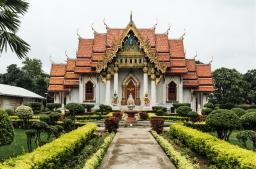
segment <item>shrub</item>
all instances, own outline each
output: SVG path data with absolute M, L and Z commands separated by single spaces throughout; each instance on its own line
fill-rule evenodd
M 167 108 L 162 106 L 152 106 L 152 109 L 155 114 L 159 116 L 162 116 L 166 114 L 167 110 Z
M 186 116 L 189 114 L 187 113 L 193 110 L 189 107 L 187 106 L 186 106 L 181 106 L 177 108 L 176 112 L 182 116 Z
M 5 109 L 5 112 L 10 116 L 16 115 L 15 114 L 14 110 L 10 109 Z
M 82 104 L 82 105 L 86 110 L 87 112 L 91 112 L 91 108 L 92 108 L 96 105 L 92 104 Z
M 63 121 L 63 127 L 65 131 L 65 132 L 69 132 L 73 130 L 73 124 L 74 126 L 73 121 L 74 120 L 67 118 L 66 117 Z
M 244 129 L 252 130 L 256 130 L 256 112 L 250 112 L 248 113 L 247 113 L 241 116 L 240 119 L 241 124 Z
M 62 106 L 61 103 L 48 103 L 47 102 L 46 107 L 52 111 L 61 107 Z
M 105 128 L 109 133 L 113 132 L 117 132 L 117 130 L 119 127 L 119 119 L 116 117 L 111 117 L 109 118 L 108 118 L 104 120 Z
M 213 103 L 209 102 L 207 103 L 206 104 L 205 102 L 204 107 L 214 109 L 214 107 Z
M 191 107 L 190 103 L 173 103 L 173 107 L 176 109 L 180 107 L 181 106 L 186 106 Z
M 66 106 L 66 108 L 70 111 L 71 115 L 74 115 L 72 116 L 76 115 L 80 115 L 84 113 L 85 111 L 84 107 L 80 104 L 76 103 L 68 103 Z
M 214 131 L 217 131 L 218 138 L 222 139 L 226 141 L 229 141 L 229 137 L 233 130 L 239 127 L 240 125 L 239 117 L 233 112 L 229 110 L 221 109 L 217 110 L 215 110 L 207 116 L 206 120 L 206 124 L 210 126 L 216 130 Z
M 246 110 L 246 113 L 252 112 L 256 112 L 256 109 L 250 109 Z
M 212 111 L 212 109 L 210 108 L 203 108 L 201 113 L 203 114 L 201 115 L 207 115 L 211 113 Z
M 34 113 L 36 114 L 40 113 L 41 105 L 41 103 L 35 102 L 28 102 L 23 105 L 31 107 Z
M 61 116 L 61 113 L 55 112 L 51 112 L 49 115 L 51 123 L 52 124 L 56 124 L 56 123 Z
M 108 105 L 100 104 L 99 107 L 100 108 L 94 111 L 97 113 L 107 113 L 112 112 L 112 107 Z
M 139 113 L 140 119 L 145 120 L 149 119 L 148 118 L 148 113 L 146 112 L 141 112 Z
M 11 121 L 7 113 L 2 109 L 0 109 L 0 147 L 6 145 L 10 145 L 14 139 L 14 129 Z
M 199 116 L 197 112 L 193 111 L 188 112 L 188 115 L 187 116 L 191 118 L 189 119 L 193 122 L 195 122 L 199 120 L 198 117 Z
M 31 126 L 36 132 L 36 143 L 39 143 L 39 147 L 41 144 L 42 146 L 41 139 L 40 135 L 44 130 L 45 132 L 48 126 L 48 124 L 42 121 L 38 121 L 40 122 L 36 122 L 32 123 L 32 126 Z
M 248 149 L 247 143 L 249 142 L 246 140 L 251 140 L 253 149 L 254 152 L 256 149 L 256 131 L 250 130 L 245 130 L 243 131 L 239 131 L 241 132 L 237 133 L 236 137 L 241 144 L 247 149 Z
M 122 119 L 123 113 L 119 112 L 114 112 L 112 113 L 113 117 L 117 117 L 119 120 L 120 121 Z
M 157 132 L 159 134 L 163 132 L 164 123 L 164 119 L 162 118 L 154 118 L 150 120 L 150 122 L 152 129 L 153 130 Z
M 43 121 L 47 123 L 48 124 L 52 123 L 49 121 L 51 121 L 49 115 L 44 114 L 40 116 L 40 121 Z
M 33 111 L 30 107 L 26 106 L 18 106 L 15 110 L 16 115 L 23 121 L 23 127 L 27 128 L 29 124 L 29 119 L 31 119 L 33 114 Z
M 244 109 L 240 108 L 234 108 L 230 110 L 232 111 L 239 117 L 240 117 L 246 113 L 246 111 Z
M 208 125 L 204 122 L 197 122 L 195 123 L 184 123 L 184 127 L 185 126 L 195 129 L 205 132 L 210 132 L 214 130 Z
M 220 104 L 220 109 L 225 109 L 232 110 L 230 109 L 235 108 L 235 105 L 232 103 L 227 103 L 225 104 Z

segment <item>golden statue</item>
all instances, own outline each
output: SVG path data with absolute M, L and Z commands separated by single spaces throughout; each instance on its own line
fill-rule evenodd
M 150 104 L 150 99 L 148 97 L 148 93 L 146 91 L 143 101 L 144 99 L 144 104 L 147 106 L 151 105 Z
M 118 101 L 118 96 L 116 92 L 117 91 L 115 91 L 112 97 L 112 102 L 111 100 L 112 104 L 113 105 L 115 105 L 113 106 L 118 105 L 119 99 Z

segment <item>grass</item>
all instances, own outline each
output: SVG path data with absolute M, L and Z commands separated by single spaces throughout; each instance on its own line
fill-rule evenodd
M 237 145 L 242 148 L 246 149 L 238 140 L 236 137 L 237 133 L 241 131 L 239 130 L 236 130 L 232 131 L 232 132 L 229 138 L 229 142 L 234 145 Z M 247 147 L 250 149 L 248 150 L 253 150 L 252 141 L 248 140 L 247 141 Z M 211 134 L 213 136 L 217 137 L 217 132 L 209 132 L 209 134 Z
M 2 162 L 6 159 L 13 158 L 28 152 L 27 145 L 27 141 L 26 130 L 24 129 L 15 128 L 15 132 L 14 141 L 10 144 L 12 145 L 7 145 L 0 147 L 0 162 Z M 46 140 L 47 136 L 47 134 L 45 133 L 41 133 L 41 136 L 42 140 Z M 32 149 L 34 150 L 36 148 L 35 139 L 32 139 Z

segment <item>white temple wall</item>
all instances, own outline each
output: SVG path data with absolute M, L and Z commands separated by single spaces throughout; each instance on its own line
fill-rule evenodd
M 158 105 L 162 105 L 163 103 L 163 97 L 161 96 L 165 95 L 166 97 L 166 93 L 163 93 L 163 79 L 161 79 L 161 80 L 156 86 L 156 107 Z
M 183 103 L 191 103 L 191 89 L 189 88 L 183 88 Z
M 204 105 L 204 104 L 208 102 L 208 93 L 202 93 L 202 109 Z
M 106 89 L 106 85 L 102 82 L 101 78 L 99 78 L 98 83 L 99 84 L 95 84 L 99 86 L 98 89 L 96 87 L 96 103 L 103 104 L 105 104 L 106 92 L 105 93 Z M 97 99 L 98 97 L 98 101 Z
M 62 92 L 58 92 L 54 93 L 54 103 L 61 103 L 60 94 Z
M 79 88 L 71 88 L 71 92 L 70 90 L 71 94 L 71 97 L 67 96 L 69 97 L 66 97 L 70 99 L 67 99 L 66 103 L 67 101 L 67 104 L 71 102 L 73 102 L 78 103 L 79 101 Z

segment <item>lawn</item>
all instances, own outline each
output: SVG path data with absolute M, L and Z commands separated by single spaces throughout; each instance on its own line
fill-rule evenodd
M 242 148 L 246 149 L 246 148 L 242 146 L 242 145 L 238 140 L 236 137 L 237 133 L 241 130 L 234 130 L 230 136 L 229 140 L 231 144 L 236 145 L 237 145 Z M 251 150 L 253 149 L 252 142 L 253 141 L 247 140 L 247 142 L 246 142 L 249 149 Z M 216 137 L 217 136 L 217 132 L 209 132 L 210 135 L 211 133 L 211 135 Z
M 14 140 L 11 145 L 8 145 L 0 147 L 0 162 L 3 162 L 5 159 L 17 157 L 17 156 L 28 152 L 27 143 L 26 130 L 22 129 L 15 128 L 15 135 Z M 46 133 L 42 133 L 41 136 L 42 140 L 46 140 L 47 136 L 47 134 Z M 35 139 L 33 139 L 32 142 L 32 149 L 34 149 L 36 148 Z

